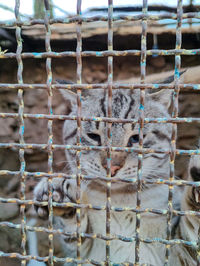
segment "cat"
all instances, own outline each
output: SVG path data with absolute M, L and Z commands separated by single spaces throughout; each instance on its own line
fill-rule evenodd
M 149 153 L 143 155 L 142 178 L 146 182 L 142 184 L 141 199 L 141 209 L 148 208 L 162 210 L 168 210 L 168 185 L 162 184 L 154 184 L 150 182 L 159 178 L 169 179 L 169 154 L 163 153 Z M 139 236 L 142 239 L 155 239 L 154 243 L 146 243 L 141 240 L 139 250 L 140 264 L 155 265 L 164 265 L 166 247 L 157 239 L 166 239 L 167 223 L 167 214 L 157 214 L 149 212 L 140 213 L 141 220 Z M 112 101 L 112 117 L 116 118 L 139 119 L 140 95 L 140 90 L 119 90 L 113 90 Z M 170 150 L 172 130 L 172 125 L 168 123 L 145 123 L 143 130 L 143 148 Z M 144 113 L 146 118 L 170 117 L 169 111 L 171 107 L 172 97 L 172 90 L 164 89 L 158 92 L 146 92 Z M 113 151 L 111 174 L 113 178 L 119 176 L 123 178 L 137 178 L 138 162 L 138 154 L 134 152 L 118 151 Z M 100 150 L 82 150 L 81 155 L 81 174 L 96 177 L 106 177 L 107 169 L 107 152 Z M 82 117 L 107 117 L 107 96 L 103 90 L 95 89 L 82 93 Z M 139 123 L 112 123 L 112 147 L 139 147 Z M 106 206 L 106 182 L 101 179 L 95 178 L 81 181 L 81 203 L 102 206 Z M 137 183 L 127 183 L 119 181 L 111 183 L 111 205 L 120 208 L 125 207 L 136 208 Z M 106 123 L 98 121 L 81 121 L 81 146 L 107 146 Z M 118 235 L 130 238 L 135 236 L 136 224 L 136 213 L 130 210 L 119 212 L 111 210 L 111 235 Z M 83 208 L 81 212 L 81 224 L 80 229 L 81 233 L 106 235 L 106 211 Z M 135 263 L 135 241 L 129 242 L 116 239 L 110 241 L 110 262 L 115 263 Z M 93 260 L 99 263 L 106 260 L 106 241 L 98 238 L 82 238 L 81 248 L 81 258 Z M 53 200 L 59 202 L 76 202 L 76 180 L 60 179 L 53 179 Z M 61 228 L 67 232 L 76 232 L 76 211 L 72 208 L 63 208 L 54 219 L 54 228 Z M 70 120 L 66 120 L 63 129 L 63 143 L 69 145 L 76 145 L 77 122 Z M 66 257 L 76 258 L 76 252 L 77 246 L 76 239 L 63 235 L 60 240 Z M 34 191 L 35 199 L 39 201 L 48 200 L 48 184 L 47 179 L 43 178 L 36 187 Z M 76 175 L 77 168 L 76 161 L 76 151 L 66 149 L 66 157 L 68 165 L 68 174 Z M 62 94 L 71 108 L 71 116 L 77 115 L 76 105 L 77 96 L 71 91 L 62 89 Z M 173 208 L 180 209 L 181 188 L 174 186 Z M 47 209 L 37 207 L 38 216 L 47 217 Z M 172 226 L 177 225 L 177 217 L 172 218 Z M 64 265 L 76 265 L 76 263 L 67 263 Z M 172 262 L 170 265 L 183 265 Z

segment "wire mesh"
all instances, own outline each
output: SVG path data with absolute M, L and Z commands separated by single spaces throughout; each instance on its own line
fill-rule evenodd
M 86 263 L 101 265 L 112 265 L 110 247 L 111 241 L 116 240 L 127 242 L 135 242 L 135 265 L 139 265 L 140 261 L 139 251 L 141 242 L 149 244 L 154 243 L 160 243 L 166 246 L 165 262 L 166 266 L 169 261 L 171 247 L 175 244 L 182 244 L 186 246 L 198 248 L 199 242 L 171 238 L 172 220 L 172 215 L 181 216 L 189 215 L 200 217 L 200 212 L 187 210 L 188 211 L 175 210 L 172 203 L 174 186 L 185 186 L 200 187 L 200 182 L 180 180 L 175 180 L 175 168 L 174 164 L 176 155 L 200 155 L 200 150 L 184 150 L 176 148 L 177 124 L 184 123 L 200 122 L 200 118 L 179 118 L 178 113 L 178 98 L 180 90 L 200 91 L 200 84 L 180 84 L 181 55 L 200 55 L 200 49 L 181 49 L 181 30 L 182 20 L 193 18 L 200 19 L 200 12 L 183 13 L 182 1 L 178 0 L 177 7 L 177 14 L 170 13 L 155 15 L 148 15 L 148 0 L 143 0 L 142 14 L 125 16 L 119 15 L 113 16 L 113 0 L 108 0 L 108 16 L 83 17 L 81 13 L 81 0 L 77 0 L 77 16 L 63 19 L 50 19 L 49 0 L 44 0 L 45 6 L 45 19 L 20 20 L 20 0 L 15 0 L 15 22 L 0 22 L 0 27 L 16 27 L 17 52 L 0 54 L 0 59 L 16 58 L 18 66 L 17 77 L 17 84 L 0 84 L 0 89 L 18 90 L 19 107 L 17 113 L 0 113 L 0 118 L 13 118 L 19 120 L 19 143 L 0 143 L 0 149 L 7 149 L 14 148 L 19 151 L 20 167 L 19 171 L 0 170 L 0 176 L 10 175 L 14 177 L 20 176 L 21 190 L 20 199 L 14 198 L 0 198 L 0 203 L 16 203 L 20 205 L 21 225 L 6 221 L 0 222 L 0 226 L 20 229 L 22 238 L 21 245 L 22 253 L 10 253 L 0 252 L 0 257 L 17 258 L 21 260 L 21 265 L 26 265 L 27 261 L 34 259 L 54 265 L 55 262 L 74 262 L 80 265 Z M 167 50 L 147 50 L 147 29 L 148 21 L 154 21 L 164 19 L 176 19 L 176 44 L 175 49 Z M 113 46 L 113 23 L 118 20 L 130 21 L 132 22 L 142 20 L 141 43 L 141 50 L 114 51 Z M 175 70 L 174 74 L 175 84 L 151 84 L 145 83 L 146 71 L 146 58 L 150 55 L 175 56 Z M 112 90 L 119 89 L 140 89 L 140 106 L 138 119 L 125 119 L 112 117 Z M 173 89 L 173 115 L 169 118 L 146 118 L 144 112 L 146 89 Z M 82 24 L 95 21 L 108 21 L 108 48 L 104 51 L 82 51 L 82 41 L 81 30 Z M 135 55 L 140 56 L 141 80 L 140 84 L 122 84 L 113 82 L 113 58 L 120 56 L 132 56 Z M 152 149 L 143 147 L 143 131 L 144 125 L 150 123 L 172 123 L 171 149 Z M 65 24 L 76 23 L 77 44 L 76 52 L 67 51 L 58 53 L 51 50 L 51 26 L 55 23 L 61 23 Z M 82 117 L 81 93 L 83 89 L 91 90 L 100 88 L 104 89 L 108 97 L 106 117 Z M 82 57 L 107 57 L 108 71 L 108 79 L 106 84 L 82 84 Z M 142 164 L 144 155 L 149 153 L 168 154 L 170 161 L 170 176 L 152 180 L 143 180 L 142 175 Z M 76 76 L 77 80 L 76 84 L 52 84 L 51 58 L 64 58 L 66 57 L 75 57 L 77 64 Z M 168 207 L 165 209 L 141 208 L 141 192 L 143 184 L 168 184 Z M 136 153 L 138 157 L 138 173 L 136 178 L 124 178 L 120 176 L 111 177 L 112 152 Z M 167 216 L 167 239 L 157 238 L 141 238 L 140 233 L 141 213 L 153 213 Z M 112 123 L 126 123 L 139 124 L 139 148 L 131 147 L 112 147 Z M 22 52 L 23 48 L 21 34 L 21 27 L 35 25 L 38 24 L 44 25 L 46 30 L 45 44 L 46 52 L 32 53 Z M 107 177 L 84 175 L 81 170 L 81 151 L 103 151 L 107 152 Z M 62 89 L 77 89 L 77 116 L 61 115 L 54 115 L 52 106 L 53 90 Z M 81 125 L 82 121 L 97 121 L 106 123 L 107 131 L 107 146 L 83 146 L 81 140 Z M 81 181 L 98 179 L 106 182 L 106 204 L 97 206 L 81 202 Z M 136 207 L 119 207 L 111 205 L 111 188 L 113 183 L 118 181 L 137 185 Z M 29 118 L 40 119 L 46 119 L 48 123 L 48 142 L 44 144 L 26 144 L 24 140 L 24 120 Z M 77 122 L 77 145 L 63 145 L 53 144 L 53 134 L 52 125 L 55 120 L 73 120 Z M 24 58 L 46 59 L 46 69 L 47 79 L 46 84 L 23 84 L 23 62 Z M 85 208 L 96 210 L 104 210 L 106 214 L 106 234 L 86 233 L 81 231 L 81 211 Z M 24 90 L 36 90 L 43 89 L 48 92 L 48 114 L 24 114 L 24 105 L 23 94 Z M 131 237 L 117 234 L 111 234 L 111 211 L 119 212 L 130 211 L 136 213 L 136 220 L 135 235 Z M 77 171 L 75 175 L 68 175 L 64 173 L 53 173 L 53 151 L 58 149 L 67 150 L 74 150 L 76 154 Z M 53 178 L 62 178 L 76 180 L 76 202 L 53 202 L 52 183 Z M 27 231 L 36 232 L 44 232 L 48 234 L 49 242 L 49 254 L 45 257 L 27 255 L 26 248 L 26 238 Z M 55 229 L 53 225 L 53 207 L 72 207 L 76 209 L 76 232 L 66 232 L 61 229 Z M 48 202 L 39 202 L 35 200 L 27 200 L 25 196 L 25 185 L 27 176 L 39 179 L 43 177 L 48 177 Z M 106 261 L 101 261 L 81 258 L 81 246 L 83 238 L 106 240 Z M 48 172 L 26 172 L 26 164 L 24 156 L 25 150 L 48 150 Z M 76 258 L 59 258 L 54 255 L 54 235 L 63 235 L 76 238 L 77 242 L 77 251 Z M 25 206 L 36 204 L 40 206 L 48 206 L 49 214 L 49 221 L 48 228 L 26 225 Z
M 17 79 L 19 84 L 22 84 L 23 82 L 22 74 L 23 70 L 23 65 L 21 57 L 22 47 L 21 31 L 21 27 L 17 25 L 16 30 L 16 34 L 17 46 L 16 57 L 18 65 Z M 24 145 L 24 122 L 23 113 L 24 109 L 23 94 L 23 90 L 19 88 L 18 90 L 19 106 L 18 112 L 19 116 L 19 120 L 20 128 L 19 132 L 20 138 L 20 143 Z M 22 148 L 20 149 L 19 150 L 20 166 L 21 188 L 21 200 L 25 200 L 25 176 L 24 174 L 25 168 L 24 149 Z M 26 223 L 25 210 L 25 206 L 23 203 L 21 206 L 20 204 L 21 219 L 22 217 L 21 224 L 22 240 L 21 244 L 22 248 L 22 255 L 25 256 L 26 254 Z M 19 11 L 20 5 L 20 1 L 16 1 L 15 4 L 15 13 L 16 21 L 20 21 Z M 22 265 L 26 265 L 26 261 L 22 259 Z
M 82 45 L 81 28 L 81 24 L 80 20 L 77 24 L 76 30 L 77 34 L 77 45 L 76 52 L 77 70 L 77 74 L 76 72 L 77 78 L 77 83 L 80 84 L 82 83 L 82 60 L 81 55 Z M 81 194 L 80 189 L 81 191 L 81 151 L 77 149 L 76 154 L 77 173 L 76 178 L 77 189 L 76 194 L 76 203 L 80 205 Z M 81 91 L 78 87 L 77 94 L 77 104 L 78 108 L 77 109 L 77 146 L 81 146 L 81 118 L 80 120 L 81 114 Z M 81 220 L 81 210 L 80 208 L 76 208 L 76 216 L 77 228 L 76 232 L 77 240 L 77 259 L 80 260 L 81 258 L 80 252 L 81 244 L 81 236 L 80 232 Z M 78 0 L 77 3 L 77 15 L 81 17 L 81 6 L 82 0 Z

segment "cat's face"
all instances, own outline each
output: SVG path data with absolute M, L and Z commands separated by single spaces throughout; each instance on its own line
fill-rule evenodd
M 113 90 L 112 103 L 112 117 L 125 119 L 130 118 L 137 119 L 139 117 L 140 94 L 139 90 L 132 91 L 128 90 Z M 171 125 L 164 123 L 149 123 L 144 125 L 143 134 L 144 138 L 143 145 L 144 148 L 159 149 L 170 149 Z M 112 164 L 111 173 L 113 177 L 132 178 L 137 178 L 138 155 L 134 152 L 118 151 L 112 152 Z M 112 123 L 112 147 L 139 147 L 139 124 L 123 123 Z M 81 168 L 82 174 L 89 175 L 95 177 L 106 177 L 107 155 L 106 151 L 81 151 Z M 106 146 L 108 142 L 106 123 L 97 121 L 81 121 L 81 144 L 87 146 Z M 152 153 L 150 154 L 144 154 L 143 163 L 143 178 L 147 179 L 158 178 L 167 178 L 169 170 L 169 155 L 165 154 L 158 154 Z M 151 94 L 147 93 L 145 101 L 145 117 L 149 118 L 164 117 L 169 117 L 168 108 L 170 104 L 171 94 L 170 90 L 166 90 Z M 85 97 L 82 98 L 82 117 L 107 117 L 107 97 L 105 97 L 103 90 L 94 90 Z M 64 144 L 72 144 L 76 145 L 76 139 L 77 125 L 76 121 L 65 121 L 63 132 L 63 138 Z M 67 149 L 66 153 L 67 161 L 71 174 L 76 174 L 76 152 Z M 72 110 L 71 115 L 76 115 L 77 110 L 76 101 L 76 96 L 66 91 L 65 90 L 64 95 L 71 102 Z

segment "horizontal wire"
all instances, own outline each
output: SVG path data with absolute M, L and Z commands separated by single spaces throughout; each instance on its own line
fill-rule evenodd
M 106 50 L 104 51 L 83 51 L 80 53 L 82 58 L 83 57 L 95 57 L 124 56 L 140 56 L 141 54 L 141 50 L 126 50 L 120 51 L 114 50 L 108 51 L 110 50 Z M 74 51 L 54 52 L 50 51 L 52 52 L 25 52 L 21 54 L 22 59 L 32 58 L 36 59 L 57 58 L 72 57 L 76 57 L 76 52 Z M 174 49 L 166 50 L 162 49 L 158 50 L 159 49 L 155 49 L 151 50 L 147 50 L 146 54 L 147 56 L 156 55 L 164 56 L 181 55 L 200 55 L 200 49 Z M 16 53 L 4 53 L 0 54 L 0 59 L 9 59 L 16 58 Z
M 180 239 L 167 240 L 160 238 L 141 238 L 140 236 L 140 241 L 147 244 L 155 243 L 168 244 L 168 245 L 181 244 L 195 248 L 197 248 L 198 244 L 196 241 L 188 241 Z M 109 241 L 116 240 L 120 240 L 124 242 L 134 242 L 135 240 L 135 236 L 129 237 L 121 235 L 116 234 L 112 234 L 108 236 L 101 234 L 95 234 L 83 233 L 81 232 L 80 234 L 82 238 L 96 239 L 100 239 Z M 77 235 L 76 232 L 66 232 L 63 230 L 59 229 L 55 229 L 51 230 L 47 228 L 43 227 L 32 227 L 27 225 L 27 230 L 31 232 L 38 232 L 51 233 L 55 235 L 62 235 L 71 238 L 76 239 Z M 0 226 L 5 227 L 20 229 L 21 228 L 21 224 L 15 224 L 11 222 L 0 222 Z M 1 254 L 0 252 L 0 256 L 1 258 Z M 47 257 L 43 258 L 46 259 Z
M 165 13 L 154 15 L 148 14 L 128 15 L 121 15 L 113 16 L 112 20 L 115 21 L 121 20 L 122 21 L 136 21 L 144 19 L 151 21 L 156 21 L 166 19 L 170 19 L 175 20 L 177 19 L 177 15 L 178 14 L 174 13 L 165 12 Z M 49 24 L 61 23 L 63 24 L 78 23 L 76 22 L 83 23 L 90 22 L 103 21 L 107 22 L 108 20 L 108 16 L 100 16 L 96 15 L 98 16 L 85 17 L 81 16 L 75 16 L 67 18 L 57 18 L 51 19 L 49 20 Z M 38 25 L 42 25 L 46 24 L 44 19 L 31 19 L 33 20 L 23 21 L 0 21 L 0 27 L 6 27 L 25 26 Z M 189 12 L 183 14 L 182 19 L 186 19 L 191 18 L 200 19 L 200 12 Z
M 164 84 L 154 83 L 143 83 L 145 84 L 137 83 L 113 83 L 112 88 L 113 89 L 128 89 L 132 90 L 137 89 L 150 89 L 154 90 L 163 89 L 173 89 L 175 88 L 175 84 L 163 83 Z M 75 89 L 81 89 L 79 90 L 86 89 L 90 90 L 93 89 L 106 89 L 108 85 L 104 83 L 98 83 L 96 84 L 53 84 L 51 85 L 52 89 L 66 89 L 70 90 Z M 47 85 L 45 84 L 28 84 L 22 83 L 24 84 L 12 83 L 14 84 L 8 83 L 0 83 L 0 89 L 9 89 L 7 90 L 14 89 L 43 89 L 47 90 Z M 189 90 L 200 91 L 200 84 L 179 84 L 179 88 L 182 90 Z
M 161 185 L 164 184 L 169 186 L 173 185 L 180 186 L 186 185 L 184 186 L 190 186 L 199 187 L 200 185 L 200 181 L 198 182 L 184 180 L 178 179 L 180 180 L 169 181 L 166 176 L 161 178 L 147 179 L 141 179 L 142 184 L 157 184 Z M 108 180 L 113 183 L 118 182 L 128 183 L 133 184 L 137 181 L 137 179 L 133 177 L 126 178 L 118 176 L 113 177 L 109 178 L 105 176 L 99 176 L 83 175 L 81 174 L 80 176 L 82 180 L 95 180 L 108 181 Z M 54 173 L 50 174 L 45 172 L 29 172 L 25 171 L 24 174 L 27 178 L 39 178 L 46 177 L 59 178 L 72 179 L 76 179 L 76 175 L 69 175 L 62 173 Z M 17 176 L 21 173 L 19 171 L 1 170 L 0 171 L 0 178 L 6 177 L 8 175 Z
M 121 207 L 111 206 L 110 210 L 117 212 L 130 211 L 136 213 L 150 213 L 162 215 L 167 215 L 168 211 L 167 209 L 163 209 L 149 208 L 142 208 L 138 209 L 137 207 Z M 83 203 L 79 204 L 71 202 L 58 203 L 58 202 L 53 201 L 51 205 L 55 208 L 76 208 L 74 209 L 81 208 L 85 208 L 100 211 L 104 211 L 106 210 L 106 206 L 99 206 L 91 204 L 85 204 Z M 41 207 L 47 207 L 48 205 L 48 201 L 25 200 L 21 200 L 16 198 L 4 198 L 0 197 L 0 203 L 16 203 L 20 205 L 35 205 Z M 173 208 L 172 213 L 177 216 L 181 216 L 188 215 L 200 217 L 200 212 L 196 211 L 186 210 L 187 211 L 182 211 L 174 210 Z
M 115 151 L 120 152 L 122 151 L 130 153 L 149 154 L 149 153 L 168 154 L 171 152 L 169 149 L 158 149 L 142 148 L 144 149 L 130 147 L 132 148 L 126 147 L 110 147 L 110 150 L 113 152 Z M 52 146 L 52 150 L 57 150 L 59 149 L 64 150 L 68 150 L 89 151 L 95 150 L 98 151 L 107 151 L 109 148 L 108 146 L 89 146 L 75 145 L 71 145 L 53 144 Z M 20 149 L 32 149 L 45 150 L 48 148 L 48 144 L 31 144 L 9 143 L 0 143 L 0 148 L 13 149 L 13 148 Z M 175 153 L 178 155 L 200 155 L 200 149 L 192 150 L 175 149 Z
M 177 124 L 182 123 L 192 123 L 197 122 L 195 123 L 200 123 L 200 118 L 188 117 L 181 117 L 171 118 L 162 117 L 158 118 L 144 118 L 144 123 L 148 124 L 151 123 L 173 123 Z M 86 117 L 80 116 L 81 121 L 95 121 L 102 122 L 123 123 L 130 123 L 135 124 L 139 122 L 139 120 L 137 119 L 128 119 L 104 117 Z M 77 120 L 77 116 L 61 115 L 57 115 L 37 114 L 23 114 L 23 118 L 36 119 L 58 120 Z M 20 114 L 16 113 L 0 113 L 0 118 L 18 118 Z

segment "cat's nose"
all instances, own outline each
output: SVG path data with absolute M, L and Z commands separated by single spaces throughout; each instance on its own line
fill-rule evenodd
M 115 176 L 115 175 L 117 172 L 121 167 L 117 165 L 112 165 L 111 168 L 111 175 L 112 177 Z M 104 165 L 104 168 L 107 169 L 107 165 Z
M 111 176 L 113 177 L 117 172 L 120 168 L 120 166 L 114 165 L 115 166 L 111 166 Z

